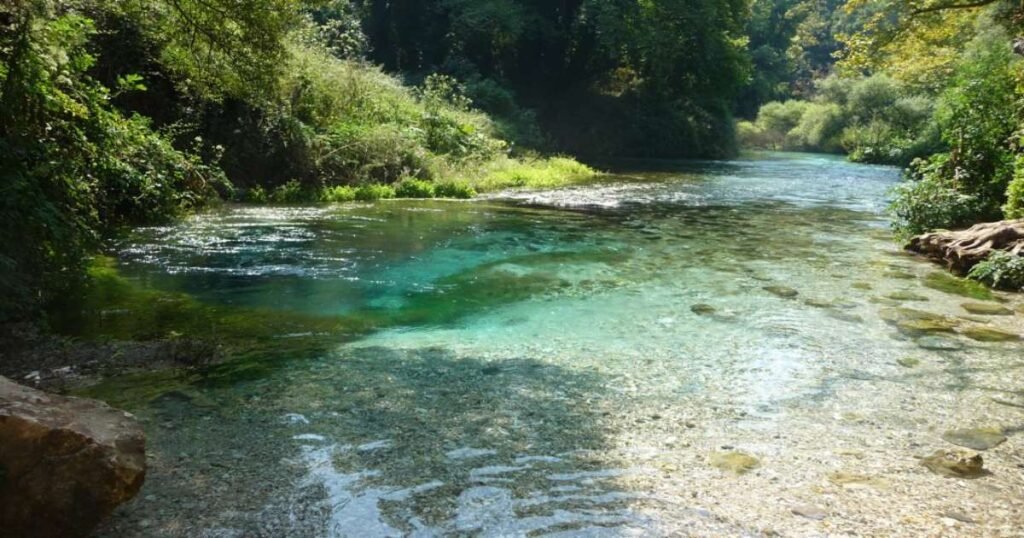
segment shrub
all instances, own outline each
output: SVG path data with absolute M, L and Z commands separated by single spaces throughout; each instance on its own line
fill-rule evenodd
M 983 210 L 977 197 L 960 192 L 945 179 L 941 171 L 946 163 L 946 156 L 940 155 L 928 161 L 917 161 L 911 171 L 912 178 L 895 188 L 890 210 L 894 217 L 893 226 L 900 235 L 905 237 L 922 233 L 933 229 L 961 227 L 976 222 Z
M 269 201 L 269 197 L 265 189 L 261 186 L 258 185 L 248 190 L 246 194 L 246 200 L 251 203 L 258 204 L 264 204 Z
M 355 199 L 361 201 L 374 201 L 384 199 L 392 199 L 396 197 L 395 189 L 390 186 L 381 184 L 368 184 L 359 187 L 355 191 Z
M 320 201 L 331 203 L 338 203 L 354 201 L 356 198 L 356 189 L 350 186 L 335 186 L 324 188 L 321 192 Z
M 443 182 L 435 185 L 435 195 L 440 198 L 469 199 L 476 197 L 477 193 L 471 186 L 465 182 Z
M 1013 219 L 1024 218 L 1024 156 L 1018 156 L 1015 163 L 1014 178 L 1007 188 L 1007 201 L 1003 208 L 1006 218 Z
M 316 193 L 296 180 L 291 180 L 286 183 L 275 188 L 269 195 L 269 200 L 274 203 L 283 204 L 292 204 L 309 202 L 317 200 Z
M 993 251 L 986 259 L 979 263 L 969 272 L 968 277 L 986 284 L 994 288 L 1012 291 L 1024 291 L 1024 256 L 1014 254 L 1004 251 Z
M 395 188 L 395 193 L 398 198 L 433 198 L 435 195 L 435 187 L 431 182 L 411 178 L 401 181 Z

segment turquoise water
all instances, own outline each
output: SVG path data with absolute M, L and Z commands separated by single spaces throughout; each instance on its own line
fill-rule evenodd
M 1024 445 L 1019 434 L 984 454 L 990 476 L 970 482 L 930 475 L 914 458 L 950 446 L 940 438 L 947 428 L 998 427 L 1013 433 L 1024 424 L 1024 345 L 1017 341 L 980 343 L 963 334 L 975 326 L 1024 335 L 1021 299 L 999 294 L 985 299 L 1019 312 L 1009 316 L 971 317 L 961 305 L 976 300 L 935 288 L 945 274 L 929 263 L 901 253 L 892 241 L 884 215 L 886 192 L 900 177 L 895 169 L 853 165 L 823 156 L 767 154 L 730 162 L 632 163 L 602 183 L 553 191 L 508 193 L 468 202 L 401 201 L 316 207 L 225 207 L 170 227 L 137 229 L 116 244 L 119 273 L 142 289 L 175 293 L 239 321 L 260 316 L 259 337 L 239 357 L 201 373 L 145 376 L 104 386 L 98 392 L 138 414 L 148 428 L 152 466 L 142 495 L 119 512 L 102 533 L 111 536 L 544 536 L 906 534 L 1000 534 L 1024 523 Z M 714 454 L 735 450 L 757 457 L 760 467 L 739 477 L 708 464 Z M 807 503 L 827 511 L 824 521 L 794 516 L 792 508 Z M 924 311 L 950 326 L 940 331 L 912 325 Z M 968 512 L 973 524 L 947 516 Z

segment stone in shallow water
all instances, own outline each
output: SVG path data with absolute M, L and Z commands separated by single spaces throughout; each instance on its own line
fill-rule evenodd
M 930 274 L 922 280 L 922 284 L 927 287 L 946 293 L 981 300 L 992 300 L 994 297 L 992 291 L 982 284 L 971 280 L 956 277 L 944 270 Z
M 897 360 L 897 364 L 905 368 L 911 368 L 915 367 L 919 365 L 921 361 L 919 359 L 911 357 L 905 357 Z
M 963 349 L 963 344 L 954 340 L 948 338 L 932 336 L 926 336 L 916 340 L 916 344 L 922 349 L 938 351 L 955 351 Z
M 711 465 L 717 468 L 739 475 L 746 473 L 760 466 L 760 461 L 756 458 L 746 453 L 735 451 L 729 452 L 721 452 L 712 454 L 710 461 Z
M 897 327 L 900 332 L 910 335 L 916 335 L 936 333 L 952 333 L 957 325 L 957 321 L 945 319 L 923 319 L 919 320 L 902 320 L 897 323 Z
M 1001 430 L 996 428 L 977 428 L 973 429 L 960 429 L 948 431 L 941 437 L 946 441 L 964 447 L 976 450 L 987 450 L 995 447 L 1005 442 L 1007 438 L 1003 434 Z
M 827 517 L 827 512 L 823 509 L 817 506 L 806 504 L 803 504 L 792 507 L 791 511 L 795 515 L 809 519 L 818 521 L 823 520 Z
M 902 290 L 903 291 L 898 291 L 888 294 L 886 298 L 897 301 L 928 301 L 927 297 L 914 293 L 910 291 Z
M 864 282 L 854 282 L 851 286 L 852 288 L 860 290 L 870 290 L 872 289 L 872 285 L 870 283 Z
M 987 316 L 1001 316 L 1012 315 L 1013 311 L 999 304 L 987 303 L 979 303 L 974 302 L 970 303 L 964 303 L 961 305 L 963 309 L 972 314 Z
M 921 458 L 921 464 L 934 473 L 947 477 L 960 478 L 978 478 L 987 474 L 983 467 L 983 457 L 978 453 L 957 449 L 936 450 L 932 455 Z
M 711 305 L 707 304 L 696 304 L 691 307 L 691 311 L 695 314 L 705 316 L 709 315 L 713 315 L 717 312 L 717 308 Z
M 812 307 L 819 308 L 829 308 L 833 306 L 833 302 L 825 300 L 819 299 L 809 298 L 804 300 L 804 304 Z
M 775 285 L 762 287 L 765 291 L 782 298 L 793 298 L 799 295 L 798 291 L 790 287 Z
M 852 489 L 868 487 L 883 489 L 888 487 L 888 482 L 883 479 L 869 476 L 840 471 L 830 474 L 828 477 L 829 481 L 837 485 Z
M 973 340 L 984 342 L 1003 342 L 1020 340 L 1020 335 L 986 327 L 970 327 L 962 330 L 963 335 Z

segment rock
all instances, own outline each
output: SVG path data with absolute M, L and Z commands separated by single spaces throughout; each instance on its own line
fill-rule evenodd
M 953 333 L 955 328 L 958 324 L 955 320 L 943 319 L 937 319 L 933 320 L 905 320 L 899 321 L 896 325 L 898 330 L 903 333 L 912 336 L 917 335 L 939 333 Z
M 833 302 L 820 299 L 809 298 L 804 300 L 804 304 L 816 308 L 830 308 L 833 306 Z
M 717 308 L 711 305 L 707 304 L 696 304 L 691 307 L 691 311 L 695 314 L 704 316 L 713 315 L 717 312 Z
M 742 452 L 733 451 L 729 452 L 722 452 L 713 454 L 710 459 L 711 466 L 740 475 L 746 473 L 760 466 L 760 462 L 757 458 Z
M 961 331 L 963 335 L 973 340 L 984 342 L 1003 342 L 1021 340 L 1020 335 L 986 327 L 969 327 Z
M 824 520 L 828 514 L 824 509 L 813 505 L 805 504 L 801 504 L 791 508 L 792 514 L 812 520 Z
M 870 290 L 872 289 L 872 285 L 870 283 L 864 282 L 854 282 L 851 286 L 852 288 L 860 290 Z
M 913 301 L 917 302 L 924 301 L 928 301 L 927 297 L 905 290 L 897 291 L 886 295 L 886 298 L 896 301 Z
M 93 400 L 56 396 L 22 386 L 0 377 L 0 467 L 3 471 L 0 481 L 0 528 L 5 536 L 62 537 L 86 536 L 119 505 L 129 500 L 138 493 L 145 476 L 145 437 L 142 429 L 131 415 Z
M 942 513 L 942 517 L 943 517 L 969 524 L 975 524 L 976 522 L 973 518 L 961 512 L 955 511 L 946 511 Z
M 1013 315 L 1013 311 L 998 304 L 988 303 L 980 303 L 973 302 L 969 303 L 964 303 L 961 305 L 963 309 L 972 314 L 986 316 L 1002 316 Z
M 798 291 L 792 288 L 783 286 L 773 285 L 763 287 L 764 290 L 772 294 L 782 298 L 794 298 L 799 295 Z
M 931 471 L 942 476 L 958 478 L 978 478 L 987 474 L 983 467 L 983 459 L 980 454 L 963 450 L 952 450 L 948 449 L 935 451 L 932 455 L 921 458 L 921 464 Z
M 946 272 L 937 272 L 927 275 L 921 282 L 924 286 L 944 293 L 966 297 L 979 300 L 993 300 L 995 297 L 992 291 L 981 283 L 975 281 L 957 277 Z
M 916 345 L 922 349 L 937 351 L 957 351 L 963 349 L 963 345 L 959 342 L 948 338 L 932 336 L 926 336 L 916 340 Z
M 1000 429 L 993 428 L 977 428 L 973 429 L 960 429 L 948 431 L 941 437 L 946 441 L 959 446 L 981 451 L 993 448 L 1001 444 L 1007 440 Z
M 906 368 L 914 368 L 920 364 L 920 360 L 916 358 L 910 357 L 899 358 L 896 362 L 900 366 Z
M 967 230 L 953 231 L 939 231 L 914 237 L 906 247 L 910 251 L 918 253 L 941 263 L 957 274 L 964 275 L 979 262 L 983 260 L 994 250 L 1004 250 L 1016 255 L 1024 255 L 1024 219 L 977 224 Z
M 828 476 L 829 481 L 837 485 L 852 489 L 869 487 L 879 489 L 884 489 L 888 487 L 888 482 L 883 479 L 858 474 L 839 471 L 833 473 Z

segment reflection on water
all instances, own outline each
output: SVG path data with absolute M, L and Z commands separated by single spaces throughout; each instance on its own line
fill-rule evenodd
M 935 267 L 901 253 L 890 241 L 883 215 L 886 191 L 899 177 L 893 169 L 849 165 L 831 157 L 767 155 L 732 162 L 635 164 L 607 183 L 547 192 L 508 193 L 472 202 L 402 201 L 309 208 L 225 208 L 172 227 L 137 229 L 119 245 L 120 273 L 144 289 L 180 293 L 210 309 L 211 324 L 232 317 L 235 337 L 250 318 L 261 350 L 188 377 L 163 374 L 110 382 L 94 392 L 135 411 L 147 426 L 153 459 L 146 488 L 103 531 L 108 536 L 545 536 L 894 534 L 1001 533 L 1024 522 L 1024 447 L 1019 434 L 984 454 L 991 477 L 955 484 L 920 467 L 914 457 L 950 446 L 940 439 L 945 429 L 995 426 L 1012 433 L 1024 425 L 1022 342 L 977 342 L 964 335 L 974 326 L 1024 334 L 1024 316 L 971 316 L 959 282 L 943 280 Z M 734 476 L 708 465 L 711 454 L 734 449 L 754 455 L 762 464 L 748 475 Z M 792 507 L 809 503 L 827 512 L 825 521 L 794 516 Z M 1019 298 L 980 296 L 1020 312 Z M 116 334 L 138 315 L 99 328 Z M 280 343 L 312 335 L 316 343 L 291 347 Z

